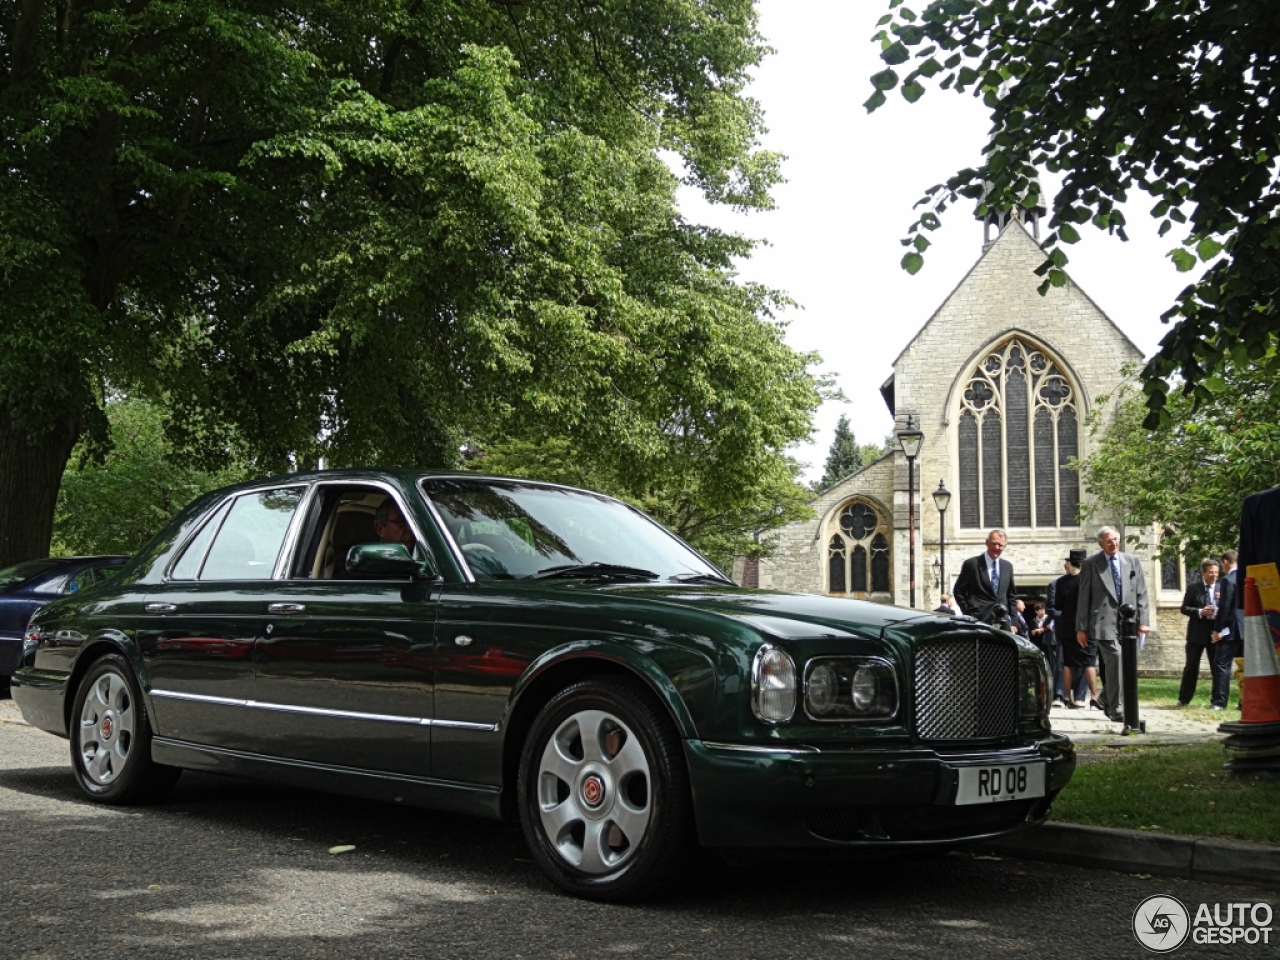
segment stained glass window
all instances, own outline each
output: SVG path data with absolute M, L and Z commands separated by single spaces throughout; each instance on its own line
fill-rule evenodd
M 981 359 L 972 372 L 961 397 L 957 421 L 960 527 L 983 530 L 995 527 L 1073 527 L 1078 525 L 1079 483 L 1077 474 L 1066 465 L 1079 454 L 1078 417 L 1073 387 L 1059 365 L 1042 350 L 1015 337 Z
M 845 505 L 836 518 L 833 531 L 828 541 L 827 561 L 828 571 L 828 589 L 830 593 L 863 597 L 876 594 L 888 595 L 891 589 L 890 540 L 891 529 L 889 519 L 870 503 L 856 499 Z

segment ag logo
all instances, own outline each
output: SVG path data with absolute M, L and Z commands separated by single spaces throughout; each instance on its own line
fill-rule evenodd
M 1154 953 L 1168 953 L 1180 947 L 1187 939 L 1190 923 L 1190 917 L 1184 905 L 1177 899 L 1166 895 L 1154 895 L 1141 902 L 1133 914 L 1133 930 L 1136 938 L 1141 945 Z

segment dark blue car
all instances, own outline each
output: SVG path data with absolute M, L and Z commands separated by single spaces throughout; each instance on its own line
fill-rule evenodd
M 122 556 L 95 556 L 31 560 L 0 570 L 0 695 L 8 692 L 10 676 L 21 666 L 24 632 L 33 612 L 51 601 L 112 577 L 129 558 Z

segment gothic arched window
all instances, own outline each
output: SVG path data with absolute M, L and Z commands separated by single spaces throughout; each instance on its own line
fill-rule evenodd
M 869 503 L 859 500 L 847 504 L 836 517 L 833 531 L 827 542 L 828 589 L 829 593 L 862 596 L 872 593 L 888 594 L 891 589 L 890 540 L 891 531 L 888 519 Z
M 962 528 L 1025 527 L 1073 527 L 1078 525 L 1079 489 L 1078 475 L 1066 467 L 1070 459 L 1079 455 L 1079 417 L 1073 388 L 1059 366 L 1045 353 L 1014 338 L 987 355 L 972 371 L 961 398 L 958 431 L 960 524 Z

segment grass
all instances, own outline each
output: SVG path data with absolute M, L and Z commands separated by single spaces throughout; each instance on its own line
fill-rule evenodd
M 1238 680 L 1232 679 L 1228 708 L 1222 711 L 1213 711 L 1210 704 L 1211 694 L 1211 683 L 1208 677 L 1201 677 L 1189 706 L 1182 709 L 1189 718 L 1211 723 L 1217 723 L 1240 720 L 1240 711 L 1234 707 L 1239 701 Z M 1176 678 L 1139 678 L 1139 700 L 1141 704 L 1164 708 L 1176 708 L 1180 680 Z
M 1087 762 L 1079 765 L 1071 783 L 1058 797 L 1053 811 L 1053 820 L 1109 827 L 1157 831 L 1165 833 L 1280 843 L 1280 780 L 1231 780 L 1222 768 L 1227 755 L 1219 742 L 1179 745 L 1102 748 L 1088 751 Z

